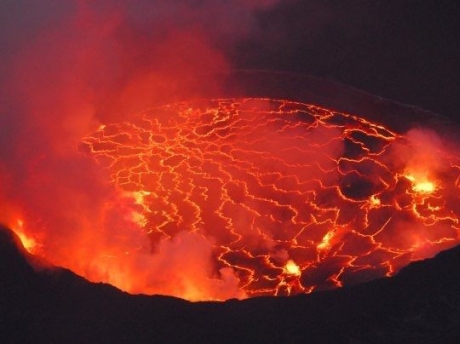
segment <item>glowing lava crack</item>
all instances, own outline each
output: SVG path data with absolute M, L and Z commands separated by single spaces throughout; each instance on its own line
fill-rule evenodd
M 170 243 L 185 242 L 184 246 L 209 247 L 210 268 L 206 278 L 218 281 L 234 281 L 239 297 L 263 295 L 287 295 L 337 287 L 393 274 L 413 260 L 422 259 L 459 242 L 458 220 L 460 209 L 459 190 L 460 162 L 438 146 L 428 146 L 417 131 L 403 136 L 362 118 L 296 102 L 267 99 L 218 99 L 174 104 L 145 111 L 128 122 L 102 126 L 94 133 L 84 138 L 78 150 L 93 156 L 102 166 L 110 171 L 113 186 L 134 200 L 130 215 L 138 230 L 148 237 L 152 255 Z M 131 291 L 168 293 L 158 283 L 118 284 Z M 170 293 L 192 299 L 236 296 L 212 292 L 190 293 L 190 289 L 201 287 L 189 286 L 181 292 Z M 175 260 L 173 254 L 180 255 L 182 250 L 171 250 L 169 258 Z

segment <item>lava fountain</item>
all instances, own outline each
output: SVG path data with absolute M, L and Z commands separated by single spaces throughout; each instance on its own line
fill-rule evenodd
M 120 122 L 103 124 L 80 140 L 77 148 L 79 156 L 98 166 L 112 192 L 102 205 L 94 209 L 99 222 L 69 241 L 65 249 L 53 250 L 43 226 L 34 233 L 33 225 L 18 219 L 12 226 L 36 253 L 93 281 L 110 283 L 131 293 L 166 294 L 193 300 L 220 300 L 268 295 L 275 296 L 299 294 L 351 285 L 394 274 L 411 262 L 429 257 L 460 242 L 460 200 L 459 196 L 460 158 L 434 131 L 421 128 L 406 130 L 396 129 L 371 116 L 365 118 L 329 108 L 320 102 L 306 102 L 290 97 L 231 96 L 179 102 L 154 107 Z

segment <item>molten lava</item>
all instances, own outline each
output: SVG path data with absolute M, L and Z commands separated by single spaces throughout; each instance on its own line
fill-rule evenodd
M 123 231 L 117 230 L 102 243 L 90 238 L 79 249 L 54 257 L 52 251 L 43 249 L 43 255 L 59 265 L 63 265 L 92 280 L 108 282 L 130 292 L 169 294 L 193 300 L 306 293 L 353 284 L 393 274 L 412 261 L 428 257 L 459 242 L 460 199 L 459 194 L 460 160 L 440 145 L 430 145 L 419 131 L 402 135 L 359 117 L 332 111 L 312 105 L 283 100 L 245 98 L 208 100 L 178 103 L 148 110 L 125 122 L 103 125 L 82 140 L 79 151 L 95 160 L 108 175 L 117 197 L 108 201 L 102 213 L 117 212 L 125 222 Z
M 24 230 L 24 224 L 23 220 L 18 219 L 12 226 L 11 225 L 12 229 L 19 238 L 20 239 L 22 244 L 27 251 L 31 253 L 35 253 L 36 250 L 38 245 L 35 239 L 32 237 L 26 234 Z

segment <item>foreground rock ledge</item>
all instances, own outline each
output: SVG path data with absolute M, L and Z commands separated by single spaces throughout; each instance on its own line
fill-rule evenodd
M 209 302 L 192 303 L 171 297 L 130 295 L 108 285 L 91 283 L 65 269 L 46 267 L 23 249 L 18 238 L 8 228 L 0 227 L 0 342 L 8 343 L 43 342 L 92 343 L 161 342 L 178 343 L 205 342 L 214 343 L 230 342 L 349 343 L 450 343 L 460 342 L 460 246 L 438 254 L 435 258 L 411 264 L 393 278 L 382 279 L 348 288 L 287 298 L 255 298 L 242 301 L 232 300 L 223 303 Z

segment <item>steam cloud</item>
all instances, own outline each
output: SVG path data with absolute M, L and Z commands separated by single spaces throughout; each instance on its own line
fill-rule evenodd
M 60 2 L 43 0 L 39 1 L 3 1 L 0 5 L 3 53 L 1 58 L 0 171 L 0 221 L 12 227 L 18 226 L 19 219 L 24 220 L 27 231 L 33 234 L 46 250 L 54 251 L 59 262 L 59 255 L 76 248 L 87 254 L 87 270 L 94 269 L 89 257 L 94 256 L 92 242 L 102 242 L 108 252 L 114 252 L 118 238 L 131 235 L 126 231 L 130 225 L 115 209 L 122 206 L 130 207 L 129 201 L 118 195 L 106 184 L 107 176 L 95 166 L 91 160 L 76 153 L 76 145 L 82 137 L 102 123 L 115 122 L 128 114 L 139 111 L 155 103 L 199 95 L 198 77 L 204 87 L 218 87 L 213 80 L 206 80 L 206 74 L 231 68 L 224 54 L 240 39 L 250 34 L 254 12 L 276 6 L 276 1 L 269 0 L 251 1 L 136 1 L 70 1 Z M 191 235 L 185 236 L 161 247 L 158 254 L 163 256 L 171 254 L 179 247 L 190 247 L 184 243 L 192 240 L 196 259 L 202 267 L 202 277 L 211 275 L 207 262 L 209 249 Z M 130 249 L 146 246 L 146 237 L 137 237 L 133 229 Z M 165 269 L 181 269 L 170 262 L 163 265 Z M 157 276 L 165 273 L 159 265 L 155 269 Z M 226 293 L 217 292 L 219 297 Z

